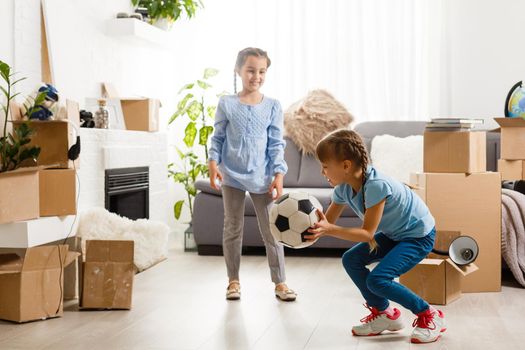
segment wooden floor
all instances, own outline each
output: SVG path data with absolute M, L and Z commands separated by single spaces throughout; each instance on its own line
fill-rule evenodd
M 408 342 L 413 316 L 402 308 L 406 328 L 401 332 L 369 338 L 351 337 L 350 328 L 366 313 L 357 290 L 346 275 L 338 258 L 287 257 L 288 284 L 299 292 L 298 300 L 293 303 L 278 302 L 273 294 L 273 286 L 270 281 L 266 258 L 262 256 L 243 256 L 241 270 L 242 300 L 229 302 L 224 299 L 226 281 L 223 257 L 204 257 L 172 249 L 168 260 L 136 276 L 134 290 L 133 309 L 129 311 L 78 311 L 76 302 L 67 303 L 63 317 L 19 325 L 0 321 L 0 349 L 247 349 L 409 349 L 423 347 L 427 349 L 523 349 L 523 331 L 525 327 L 525 292 L 508 277 L 501 293 L 467 294 L 457 301 L 443 308 L 447 318 L 448 330 L 439 342 L 429 345 L 413 345 Z

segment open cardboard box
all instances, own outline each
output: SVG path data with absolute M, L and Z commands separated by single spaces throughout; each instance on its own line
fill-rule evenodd
M 134 259 L 134 241 L 106 240 L 86 240 L 86 255 L 82 270 L 82 280 L 80 302 L 80 309 L 131 309 L 132 303 L 132 297 L 133 281 L 135 272 Z
M 418 295 L 431 304 L 445 305 L 457 299 L 461 296 L 461 282 L 464 277 L 478 270 L 478 267 L 473 263 L 463 266 L 456 265 L 451 259 L 446 256 L 430 253 L 428 257 L 422 261 L 411 270 L 400 277 L 400 283 L 408 287 Z M 458 231 L 437 231 L 435 238 L 434 249 L 441 251 L 447 251 L 452 241 L 462 234 Z
M 437 259 L 424 259 L 412 269 L 400 277 L 399 282 L 407 287 L 430 304 L 445 305 L 457 299 L 461 296 L 461 281 L 463 277 L 468 275 L 478 269 L 475 264 L 471 264 L 459 267 L 448 258 L 444 259 Z
M 30 127 L 35 131 L 31 137 L 31 141 L 27 146 L 38 146 L 42 149 L 36 163 L 32 162 L 27 162 L 24 166 L 39 166 L 59 168 L 79 168 L 79 163 L 78 158 L 73 166 L 73 161 L 68 159 L 68 150 L 76 141 L 74 128 L 64 119 L 59 119 L 42 121 L 38 120 L 19 120 L 13 120 L 13 127 L 15 128 L 22 123 L 29 123 Z M 78 103 L 67 99 L 66 104 L 66 119 L 79 126 L 79 118 Z
M 44 319 L 61 316 L 63 311 L 64 268 L 76 259 L 79 254 L 74 252 L 68 252 L 68 245 L 56 245 L 52 246 L 43 246 L 24 249 L 20 255 L 14 253 L 0 254 L 0 319 L 18 322 L 23 322 Z
M 480 270 L 474 274 L 468 275 L 462 280 L 462 292 L 501 292 L 501 182 L 499 173 L 491 172 L 469 174 L 453 173 L 425 173 L 411 174 L 410 184 L 414 187 L 414 191 L 424 200 L 436 221 L 436 230 L 441 231 L 459 231 L 472 237 L 476 240 L 479 246 L 479 253 L 476 263 Z
M 501 135 L 500 150 L 500 158 L 508 160 L 516 160 L 525 159 L 525 119 L 521 118 L 493 118 L 500 126 Z
M 160 100 L 151 98 L 141 97 L 132 98 L 128 97 L 120 97 L 112 84 L 108 83 L 102 83 L 102 96 L 109 98 L 116 98 L 120 100 L 123 114 L 127 130 L 146 131 L 154 132 L 159 130 L 159 110 L 161 106 Z
M 466 132 L 468 131 L 450 131 L 428 132 L 424 132 L 424 172 L 455 173 L 463 173 L 486 172 L 486 132 L 478 131 Z

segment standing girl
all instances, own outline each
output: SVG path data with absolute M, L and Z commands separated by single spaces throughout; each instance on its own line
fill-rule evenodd
M 344 267 L 366 301 L 365 306 L 370 310 L 370 314 L 362 319 L 360 325 L 352 327 L 352 333 L 357 336 L 368 336 L 377 335 L 386 330 L 395 331 L 403 328 L 399 310 L 390 306 L 389 300 L 396 302 L 413 312 L 417 317 L 413 324 L 414 329 L 410 340 L 415 343 L 426 343 L 436 341 L 445 330 L 444 315 L 406 287 L 393 280 L 410 270 L 430 252 L 434 244 L 435 230 L 435 221 L 424 202 L 405 185 L 383 174 L 368 164 L 368 154 L 362 139 L 356 132 L 349 130 L 339 130 L 330 134 L 318 143 L 316 153 L 322 167 L 322 173 L 331 185 L 335 187 L 330 205 L 325 215 L 319 211 L 320 221 L 310 230 L 312 234 L 307 238 L 314 239 L 326 235 L 357 242 L 361 242 L 345 252 L 342 259 Z M 341 227 L 334 224 L 342 212 L 346 204 L 364 221 L 362 227 L 358 228 Z M 378 265 L 371 271 L 366 266 L 379 261 Z
M 238 74 L 242 81 L 243 90 L 234 95 L 224 96 L 219 100 L 209 155 L 210 186 L 218 190 L 220 181 L 223 196 L 224 212 L 223 248 L 229 281 L 226 294 L 228 300 L 240 299 L 240 289 L 239 274 L 245 201 L 245 192 L 249 192 L 255 208 L 259 227 L 265 246 L 272 280 L 275 284 L 275 295 L 282 300 L 291 301 L 296 300 L 296 293 L 285 285 L 285 274 L 283 246 L 275 241 L 270 231 L 269 212 L 273 200 L 281 196 L 284 176 L 287 171 L 287 166 L 284 159 L 283 120 L 283 113 L 279 102 L 262 94 L 259 90 L 265 81 L 265 74 L 271 63 L 266 51 L 256 48 L 247 48 L 239 52 L 235 65 L 234 80 Z

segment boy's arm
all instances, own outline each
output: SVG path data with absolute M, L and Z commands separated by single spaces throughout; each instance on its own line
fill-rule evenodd
M 339 238 L 340 239 L 358 242 L 368 242 L 372 240 L 376 232 L 382 216 L 383 214 L 386 199 L 384 199 L 377 204 L 367 209 L 364 218 L 362 228 L 348 228 L 335 225 L 328 220 L 328 215 L 325 216 L 322 212 L 318 211 L 321 219 L 313 228 L 308 231 L 313 234 L 305 236 L 306 239 L 315 239 L 327 235 Z

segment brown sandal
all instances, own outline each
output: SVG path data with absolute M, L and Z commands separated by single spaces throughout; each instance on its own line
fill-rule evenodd
M 241 296 L 240 288 L 240 284 L 239 281 L 233 281 L 228 284 L 226 295 L 226 299 L 229 300 L 239 300 Z

